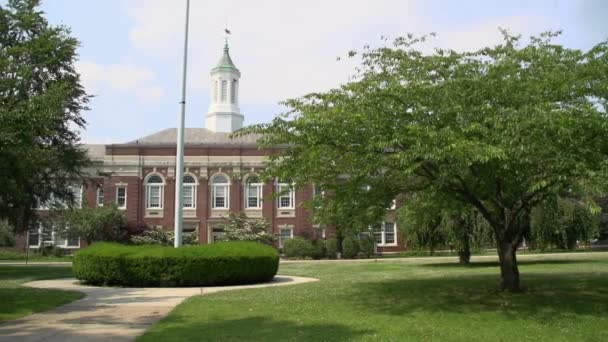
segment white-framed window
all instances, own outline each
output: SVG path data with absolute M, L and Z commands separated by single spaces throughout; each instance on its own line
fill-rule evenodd
M 284 227 L 280 227 L 279 242 L 279 246 L 282 247 L 283 247 L 283 245 L 284 241 L 288 240 L 293 239 L 293 227 L 287 226 L 282 226 Z
M 231 83 L 231 93 L 230 97 L 231 99 L 231 103 L 236 103 L 236 98 L 237 80 L 235 79 L 233 79 Z
M 258 209 L 262 208 L 262 202 L 263 204 L 262 195 L 263 183 L 261 183 L 259 177 L 255 175 L 251 175 L 246 178 L 245 183 L 245 207 L 249 209 Z
M 371 226 L 375 242 L 379 246 L 397 246 L 397 228 L 395 222 L 383 222 Z
M 74 199 L 73 206 L 76 208 L 82 208 L 83 190 L 83 186 L 81 185 L 73 185 L 69 187 L 73 195 L 73 201 Z
M 221 80 L 221 102 L 227 102 L 228 80 Z
M 287 183 L 283 183 L 279 181 L 277 184 L 277 192 L 278 194 L 277 205 L 279 209 L 295 209 L 295 192 L 292 186 Z
M 197 201 L 197 182 L 195 177 L 191 175 L 185 175 L 183 178 L 183 197 L 182 204 L 184 209 L 195 209 Z
M 60 236 L 56 233 L 54 228 L 52 225 L 39 223 L 38 227 L 30 229 L 27 233 L 28 245 L 31 248 L 39 248 L 42 246 L 50 246 L 50 245 L 63 248 L 80 248 L 80 238 L 72 238 L 74 237 L 67 238 Z
M 212 205 L 212 209 L 229 209 L 229 194 L 230 186 L 229 179 L 226 175 L 218 174 L 211 178 Z
M 119 209 L 126 209 L 127 207 L 127 186 L 120 185 L 122 186 L 116 186 L 116 195 L 115 200 L 116 204 Z
M 153 174 L 149 175 L 146 181 L 146 209 L 163 209 L 164 199 L 164 180 L 159 174 Z
M 96 192 L 96 206 L 99 207 L 103 207 L 104 205 L 104 191 L 103 187 L 99 186 L 101 187 L 97 187 Z

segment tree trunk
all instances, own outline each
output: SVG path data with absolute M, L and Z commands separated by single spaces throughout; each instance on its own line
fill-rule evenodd
M 462 245 L 458 252 L 459 258 L 459 263 L 462 265 L 469 265 L 470 263 L 471 254 L 470 243 L 468 237 L 467 237 L 462 241 Z
M 517 264 L 516 255 L 517 244 L 514 244 L 510 242 L 505 242 L 499 241 L 497 242 L 499 261 L 500 261 L 501 277 L 501 283 L 500 287 L 502 291 L 517 292 L 521 291 L 519 277 L 519 272 Z

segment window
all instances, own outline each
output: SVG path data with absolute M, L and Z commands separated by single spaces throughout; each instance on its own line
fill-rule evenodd
M 371 226 L 375 242 L 379 246 L 394 246 L 397 244 L 396 237 L 396 227 L 395 223 L 391 222 L 383 222 Z
M 246 178 L 245 187 L 245 200 L 246 208 L 253 209 L 257 209 L 262 208 L 262 188 L 263 184 L 262 184 L 257 176 L 250 176 Z
M 277 183 L 278 203 L 278 209 L 293 209 L 295 200 L 295 192 L 290 184 L 284 183 Z
M 76 208 L 82 208 L 82 193 L 83 189 L 82 185 L 73 185 L 69 187 L 73 195 L 73 201 L 74 199 L 73 206 Z
M 284 227 L 280 228 L 280 233 L 279 244 L 281 248 L 283 246 L 283 242 L 287 240 L 293 239 L 293 228 L 291 227 Z
M 193 233 L 197 231 L 198 229 L 198 222 L 183 222 L 182 231 L 184 233 Z
M 96 203 L 97 207 L 103 207 L 104 205 L 104 190 L 102 187 L 98 187 L 96 190 Z
M 116 191 L 116 204 L 119 209 L 126 209 L 127 205 L 127 187 L 125 186 L 117 186 Z
M 230 184 L 227 176 L 219 174 L 212 178 L 212 208 L 217 209 L 229 209 L 229 188 Z
M 163 209 L 164 189 L 164 180 L 159 175 L 153 174 L 147 179 L 146 184 L 146 209 Z
M 313 187 L 313 196 L 316 197 L 324 197 L 325 193 L 323 189 L 322 189 L 320 185 L 314 184 Z
M 221 102 L 226 102 L 227 100 L 227 80 L 222 80 L 221 83 Z
M 33 228 L 28 231 L 28 244 L 30 248 L 38 248 L 42 246 L 54 246 L 64 248 L 80 248 L 80 240 L 77 236 L 76 238 L 72 237 L 66 238 L 59 236 L 54 227 L 47 223 L 42 223 L 37 227 Z
M 28 246 L 33 247 L 38 247 L 40 244 L 40 233 L 39 228 L 31 228 L 28 232 Z
M 214 83 L 214 102 L 218 102 L 218 93 L 219 91 L 218 87 L 218 83 L 217 79 Z
M 183 199 L 182 204 L 184 209 L 196 209 L 196 194 L 197 184 L 196 180 L 193 176 L 189 175 L 185 175 L 183 179 Z
M 231 103 L 236 103 L 236 98 L 237 80 L 235 79 L 233 79 L 231 85 Z

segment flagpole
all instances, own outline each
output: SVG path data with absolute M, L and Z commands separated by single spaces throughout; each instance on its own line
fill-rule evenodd
M 186 99 L 187 60 L 188 44 L 189 16 L 190 0 L 186 0 L 186 9 L 185 32 L 184 44 L 183 63 L 182 84 L 181 103 L 180 101 L 181 111 L 179 118 L 179 123 L 177 129 L 177 145 L 176 156 L 175 179 L 175 198 L 174 235 L 174 245 L 176 248 L 182 246 L 183 203 L 182 205 L 183 193 L 184 153 L 184 134 Z

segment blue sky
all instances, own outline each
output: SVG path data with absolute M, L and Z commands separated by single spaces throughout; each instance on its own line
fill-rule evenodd
M 231 55 L 241 71 L 241 109 L 248 124 L 268 121 L 281 111 L 278 101 L 315 91 L 326 90 L 346 81 L 353 72 L 353 61 L 337 61 L 336 57 L 345 55 L 348 50 L 368 44 L 378 45 L 382 34 L 393 38 L 408 33 L 420 34 L 435 32 L 439 35 L 432 45 L 463 50 L 468 50 L 499 41 L 498 27 L 506 27 L 517 33 L 528 35 L 551 29 L 563 29 L 562 43 L 570 47 L 585 49 L 608 37 L 608 1 L 598 0 L 493 1 L 472 0 L 450 1 L 364 0 L 254 1 L 220 1 L 193 0 L 191 12 L 191 41 L 186 127 L 203 127 L 208 105 L 208 71 L 220 56 L 223 45 L 223 29 L 226 24 L 232 30 Z M 82 44 L 78 66 L 88 92 L 95 95 L 89 112 L 84 113 L 89 125 L 82 135 L 84 143 L 116 143 L 125 142 L 176 125 L 179 106 L 184 8 L 185 0 L 45 0 L 42 7 L 51 23 L 68 25 Z

